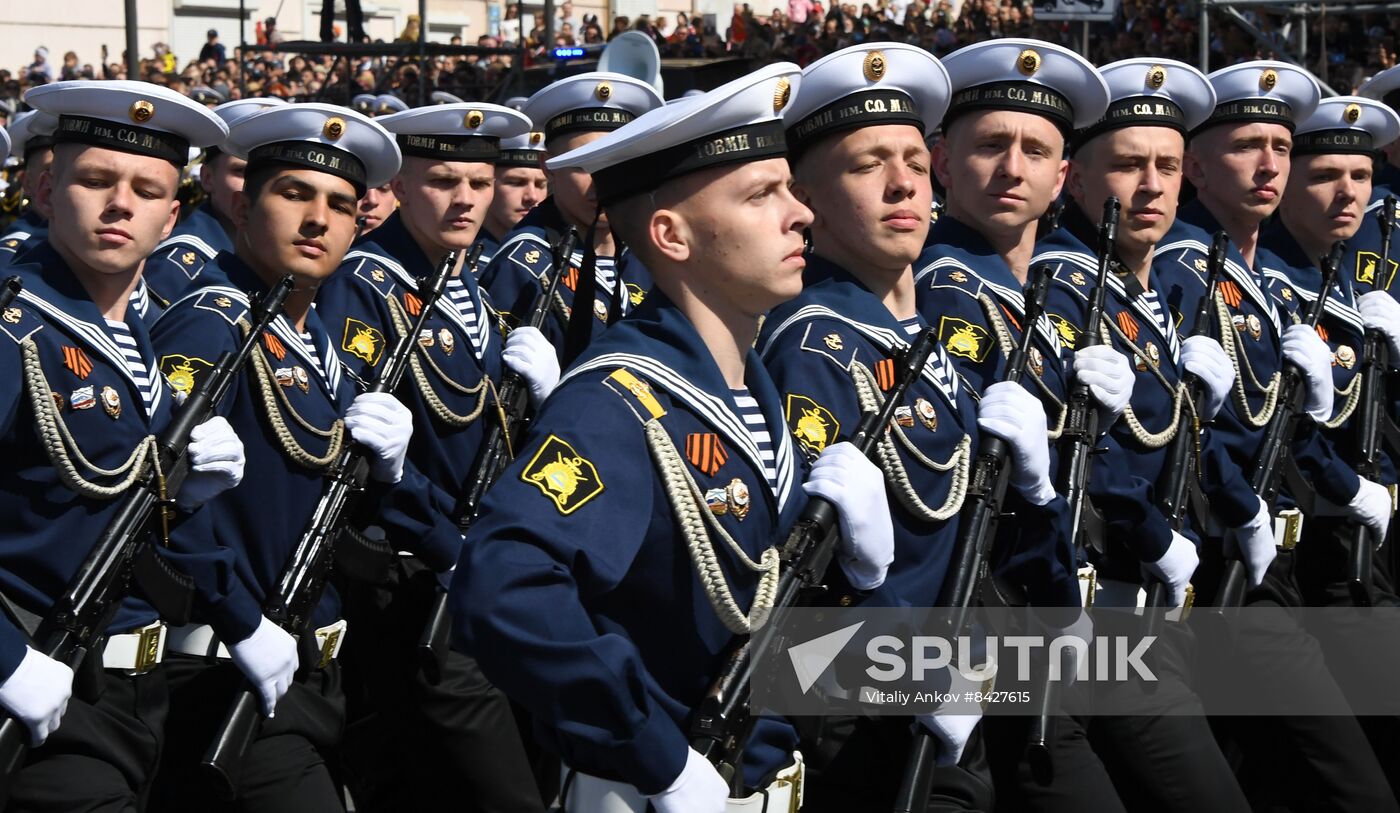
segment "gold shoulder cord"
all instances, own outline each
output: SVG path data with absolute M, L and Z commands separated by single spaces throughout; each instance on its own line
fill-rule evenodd
M 1240 419 L 1253 428 L 1263 428 L 1268 424 L 1277 405 L 1282 373 L 1275 371 L 1267 386 L 1260 383 L 1254 373 L 1246 354 L 1239 352 L 1232 318 L 1218 291 L 1215 300 L 1219 326 L 1221 343 L 1231 361 L 1236 373 L 1235 382 L 1232 388 L 1235 403 L 1238 408 Z M 1250 408 L 1246 388 L 1246 374 L 1250 385 L 1264 395 L 1265 401 L 1260 411 L 1256 414 Z
M 1116 335 L 1122 339 L 1124 344 L 1132 349 L 1133 357 L 1141 360 L 1164 390 L 1173 395 L 1172 422 L 1160 432 L 1155 433 L 1148 431 L 1138 418 L 1130 403 L 1125 407 L 1122 416 L 1129 428 L 1134 439 L 1148 449 L 1162 448 L 1174 438 L 1179 428 L 1184 404 L 1189 404 L 1184 383 L 1173 387 L 1160 370 L 1160 366 L 1127 337 L 1113 319 L 1104 318 L 1101 323 L 1101 338 L 1105 345 L 1112 346 L 1112 337 Z M 1195 408 L 1193 403 L 1189 408 L 1194 420 Z
M 780 570 L 780 556 L 776 547 L 769 547 L 763 553 L 759 562 L 754 562 L 743 549 L 723 528 L 707 506 L 703 496 L 670 437 L 655 417 L 644 423 L 647 444 L 662 480 L 668 498 L 697 575 L 708 599 L 725 627 L 736 635 L 745 635 L 757 630 L 767 621 L 775 602 Z M 738 607 L 717 555 L 711 533 L 724 543 L 747 570 L 760 574 L 756 594 L 747 615 Z
M 336 419 L 328 430 L 322 430 L 310 424 L 297 412 L 275 380 L 275 376 L 261 350 L 255 347 L 250 355 L 253 370 L 251 377 L 256 395 L 261 400 L 264 413 L 282 452 L 300 466 L 315 471 L 324 470 L 339 457 L 345 438 L 345 427 L 342 419 Z M 325 455 L 317 456 L 305 449 L 296 439 L 282 415 L 283 408 L 290 415 L 297 425 L 315 437 L 327 439 L 328 445 Z M 239 319 L 238 324 L 245 338 L 252 327 L 245 319 Z
M 457 428 L 468 426 L 480 417 L 487 404 L 487 390 L 495 388 L 485 372 L 475 386 L 469 388 L 457 383 L 439 366 L 414 337 L 413 344 L 414 350 L 409 356 L 410 372 L 432 414 L 447 426 Z M 458 393 L 477 398 L 476 404 L 468 414 L 460 415 L 452 411 L 442 399 L 425 375 L 423 368 L 423 361 L 438 375 L 448 388 Z M 387 300 L 395 334 L 401 337 L 411 329 L 412 323 L 397 297 L 387 296 Z
M 985 294 L 978 294 L 978 299 L 995 334 L 1004 357 L 1009 358 L 1016 348 L 1016 343 L 1012 338 L 997 304 Z M 1058 414 L 1053 427 L 1049 428 L 1047 434 L 1048 440 L 1055 441 L 1061 437 L 1068 411 L 1065 403 L 1055 396 L 1039 376 L 1031 374 L 1032 379 L 1042 394 L 1043 399 L 1058 408 Z M 1034 325 L 1027 325 L 1026 330 L 1034 330 Z
M 889 434 L 881 434 L 876 450 L 879 464 L 900 503 L 914 515 L 926 521 L 945 521 L 959 512 L 965 499 L 969 479 L 971 438 L 964 433 L 947 461 L 939 463 L 929 458 L 917 449 L 898 424 L 891 422 Z M 921 499 L 913 485 L 896 447 L 896 442 L 920 465 L 937 472 L 952 472 L 952 483 L 943 505 L 936 509 L 929 506 Z M 857 362 L 852 365 L 851 372 L 861 412 L 878 412 L 885 399 L 879 392 L 874 374 L 864 365 Z

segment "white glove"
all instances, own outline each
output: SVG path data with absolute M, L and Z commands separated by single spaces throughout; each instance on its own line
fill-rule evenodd
M 537 408 L 547 398 L 559 381 L 560 367 L 555 349 L 538 329 L 527 325 L 512 330 L 507 338 L 502 358 L 505 365 L 524 379 L 528 385 L 531 403 Z
M 1390 349 L 1391 357 L 1400 363 L 1400 304 L 1387 291 L 1373 291 L 1359 297 L 1358 302 L 1364 325 L 1368 328 L 1374 328 L 1384 334 Z
M 1135 376 L 1126 356 L 1106 344 L 1089 346 L 1074 352 L 1073 367 L 1076 379 L 1088 386 L 1092 397 L 1100 406 L 1103 411 L 1100 430 L 1105 430 L 1123 411 L 1129 403 L 1135 380 Z
M 983 716 L 981 706 L 976 700 L 967 699 L 968 693 L 982 688 L 981 682 L 975 682 L 965 676 L 956 668 L 950 666 L 951 681 L 948 691 L 950 696 L 932 712 L 916 716 L 917 722 L 929 731 L 939 743 L 934 761 L 937 767 L 947 767 L 955 765 L 960 761 L 972 733 Z
M 841 539 L 838 561 L 852 586 L 860 590 L 873 590 L 882 584 L 894 557 L 893 529 L 882 471 L 847 441 L 828 446 L 818 457 L 803 488 L 809 496 L 824 498 L 835 506 L 839 516 Z
M 1243 560 L 1247 568 L 1251 588 L 1259 587 L 1270 564 L 1275 557 L 1277 552 L 1272 518 L 1268 505 L 1260 498 L 1258 511 L 1255 517 L 1242 526 L 1230 530 L 1225 537 L 1227 555 L 1237 556 Z
M 404 460 L 412 433 L 412 413 L 389 393 L 377 393 L 365 392 L 356 397 L 344 416 L 345 426 L 354 440 L 368 448 L 375 460 L 371 467 L 371 477 L 382 482 L 397 483 L 402 477 Z
M 657 813 L 724 813 L 729 792 L 728 786 L 710 762 L 692 748 L 688 750 L 686 763 L 677 779 L 665 791 L 647 797 Z
M 1283 357 L 1298 367 L 1306 380 L 1307 394 L 1305 401 L 1306 412 L 1318 423 L 1329 420 L 1333 412 L 1334 390 L 1332 371 L 1332 353 L 1313 327 L 1297 323 L 1286 328 L 1282 336 Z
M 1359 488 L 1347 507 L 1349 518 L 1364 525 L 1371 530 L 1375 543 L 1379 544 L 1384 541 L 1390 520 L 1392 506 L 1389 491 L 1385 486 L 1361 477 Z
M 67 665 L 54 660 L 27 646 L 26 653 L 18 667 L 0 686 L 0 703 L 30 730 L 31 746 L 38 747 L 59 725 L 72 693 L 73 672 Z
M 1235 379 L 1235 368 L 1220 343 L 1214 339 L 1203 335 L 1197 335 L 1186 338 L 1181 344 L 1181 357 L 1184 368 L 1200 380 L 1204 388 L 1205 400 L 1201 417 L 1205 421 L 1212 420 L 1223 406 Z
M 1174 608 L 1182 606 L 1185 602 L 1187 586 L 1199 563 L 1199 557 L 1195 545 L 1187 538 L 1172 530 L 1172 540 L 1166 552 L 1156 561 L 1144 563 L 1142 569 L 1153 578 L 1167 585 L 1170 592 L 1169 607 Z
M 277 703 L 290 687 L 299 662 L 296 641 L 292 636 L 264 616 L 258 627 L 249 637 L 228 647 L 233 661 L 255 687 L 261 697 L 264 714 L 269 718 L 273 717 Z
M 987 388 L 979 404 L 977 422 L 982 432 L 999 437 L 1010 446 L 1013 466 L 1010 481 L 1025 498 L 1037 505 L 1045 505 L 1056 497 L 1049 473 L 1050 460 L 1046 417 L 1042 406 L 1038 399 L 1017 383 L 1003 381 L 993 384 Z
M 193 428 L 187 449 L 190 470 L 177 496 L 177 505 L 185 511 L 193 510 L 221 493 L 238 485 L 244 473 L 245 457 L 243 444 L 228 422 L 223 417 L 215 416 Z

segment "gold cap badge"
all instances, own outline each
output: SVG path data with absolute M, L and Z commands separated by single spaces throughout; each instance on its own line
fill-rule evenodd
M 595 90 L 595 94 L 598 99 L 602 101 L 607 101 L 612 96 L 612 88 L 610 83 L 605 81 L 598 84 Z
M 539 145 L 543 140 L 543 133 L 538 131 L 529 133 L 529 143 L 532 145 Z
M 323 127 L 323 136 L 332 141 L 338 140 L 344 135 L 345 129 L 345 123 L 343 119 L 339 117 L 332 117 L 327 119 Z
M 480 126 L 484 120 L 484 115 L 481 111 L 473 110 L 467 113 L 464 120 L 465 126 L 469 129 L 474 129 Z
M 1343 112 L 1343 119 L 1349 124 L 1355 124 L 1360 118 L 1362 111 L 1358 104 L 1353 103 L 1347 105 Z
M 791 89 L 790 82 L 785 78 L 780 78 L 775 87 L 773 103 L 775 112 L 781 111 L 789 102 L 791 94 Z
M 1166 70 L 1161 66 L 1154 66 L 1147 71 L 1146 82 L 1149 88 L 1154 90 L 1159 89 L 1164 85 L 1166 78 Z
M 129 115 L 132 121 L 138 124 L 144 124 L 154 117 L 155 109 L 154 105 L 149 101 L 143 99 L 133 103 L 129 111 Z
M 887 62 L 885 56 L 882 51 L 875 50 L 867 53 L 863 66 L 863 72 L 866 79 L 873 82 L 881 80 L 885 74 L 887 69 Z
M 1026 76 L 1032 76 L 1038 71 L 1042 63 L 1042 59 L 1039 53 L 1032 49 L 1025 49 L 1018 56 L 1016 62 L 1016 66 L 1019 72 Z
M 1267 92 L 1272 90 L 1276 87 L 1278 79 L 1278 75 L 1276 71 L 1272 69 L 1266 69 L 1260 74 L 1259 85 L 1260 89 Z

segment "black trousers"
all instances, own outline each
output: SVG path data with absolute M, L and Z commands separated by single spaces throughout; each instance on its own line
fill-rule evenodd
M 1282 710 L 1303 696 L 1314 709 L 1328 710 L 1330 715 L 1215 716 L 1211 723 L 1254 809 L 1365 811 L 1400 811 L 1380 763 L 1327 662 L 1320 642 L 1301 625 L 1297 609 L 1305 603 L 1299 581 L 1301 548 L 1279 552 L 1260 587 L 1247 594 L 1248 612 L 1240 613 L 1233 629 L 1196 626 L 1202 634 L 1232 635 L 1227 650 L 1234 654 L 1230 664 L 1201 664 L 1196 685 L 1209 710 L 1227 709 L 1242 692 Z
M 436 576 L 415 559 L 401 558 L 385 585 L 351 583 L 342 587 L 349 630 L 342 653 L 349 718 L 343 749 L 347 778 L 358 811 L 428 810 L 451 798 L 462 811 L 486 813 L 542 813 L 544 806 L 508 699 L 486 680 L 473 658 L 451 650 L 439 685 L 426 683 L 416 660 L 416 645 L 437 586 Z
M 166 747 L 152 797 L 151 811 L 218 813 L 241 810 L 250 813 L 331 813 L 344 810 L 340 789 L 330 767 L 344 726 L 344 698 L 340 688 L 339 664 L 301 675 L 278 704 L 274 718 L 265 720 L 242 768 L 242 778 L 238 798 L 232 803 L 219 802 L 197 768 L 238 689 L 244 684 L 242 673 L 230 662 L 208 663 L 202 658 L 168 654 L 165 666 L 170 686 L 171 708 Z
M 800 737 L 800 748 L 807 766 L 803 813 L 888 813 L 902 779 L 912 740 L 912 719 L 907 717 L 874 717 L 832 716 L 793 718 Z M 959 765 L 935 770 L 928 811 L 991 811 L 996 801 L 980 727 L 971 737 Z
M 147 674 L 134 677 L 104 670 L 96 679 L 97 696 L 89 701 L 73 697 L 58 729 L 51 734 L 43 746 L 31 751 L 23 767 L 13 777 L 7 812 L 20 813 L 31 811 L 124 813 L 146 809 L 146 797 L 159 762 L 169 700 L 162 666 Z
M 360 0 L 345 0 L 347 27 L 347 42 L 354 43 L 363 41 L 365 37 L 363 26 L 363 17 Z M 323 0 L 322 4 L 320 34 L 320 41 L 325 42 L 331 42 L 335 40 L 334 31 L 334 12 L 335 0 Z
M 1190 685 L 1196 638 L 1190 628 L 1180 623 L 1166 623 L 1143 660 L 1158 680 L 1149 686 L 1133 683 L 1107 682 L 1095 685 L 1095 716 L 1088 720 L 1090 742 L 1104 763 L 1123 803 L 1129 810 L 1147 813 L 1230 813 L 1249 810 L 1248 802 L 1215 740 L 1201 701 Z M 1136 615 L 1101 611 L 1095 615 L 1095 635 L 1131 635 L 1142 630 Z

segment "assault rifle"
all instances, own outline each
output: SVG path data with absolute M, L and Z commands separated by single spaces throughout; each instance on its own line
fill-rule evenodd
M 1169 450 L 1164 491 L 1160 506 L 1167 518 L 1171 529 L 1178 532 L 1185 526 L 1192 485 L 1198 482 L 1199 473 L 1197 469 L 1201 428 L 1198 415 L 1204 399 L 1204 385 L 1194 373 L 1185 372 L 1181 380 L 1190 401 L 1188 411 L 1194 418 L 1189 426 L 1182 420 Z M 1192 336 L 1210 336 L 1214 317 L 1214 303 L 1228 248 L 1228 235 L 1222 230 L 1214 235 L 1207 262 L 1206 294 L 1199 302 L 1193 323 Z M 1151 578 L 1147 587 L 1145 615 L 1148 635 L 1155 635 L 1160 631 L 1161 613 L 1168 609 L 1169 588 L 1166 583 Z
M 1280 488 L 1286 461 L 1296 434 L 1306 392 L 1303 375 L 1296 365 L 1285 361 L 1280 382 L 1276 409 L 1264 433 L 1251 482 L 1254 491 L 1267 505 L 1272 506 Z M 1303 324 L 1315 329 L 1322 314 L 1331 289 L 1336 281 L 1344 245 L 1341 241 L 1334 243 L 1328 256 L 1322 259 L 1322 280 L 1317 298 L 1304 312 Z M 1244 562 L 1237 557 L 1227 560 L 1220 590 L 1219 608 L 1237 608 L 1243 605 L 1247 589 L 1248 578 Z
M 527 421 L 528 386 L 519 374 L 506 369 L 498 395 L 497 420 L 488 427 L 481 445 L 476 464 L 467 479 L 451 515 L 464 537 L 478 515 L 486 492 L 513 457 L 513 442 L 520 436 Z M 435 686 L 441 681 L 442 669 L 450 643 L 451 625 L 446 591 L 439 590 L 435 595 L 417 646 L 419 665 L 427 682 Z M 548 277 L 541 281 L 541 289 L 524 324 L 537 329 L 541 328 L 547 318 L 560 281 L 566 270 L 578 235 L 571 226 L 552 250 L 552 265 Z
M 960 533 L 940 595 L 949 597 L 951 616 L 948 626 L 949 635 L 957 636 L 966 627 L 970 613 L 988 573 L 990 548 L 995 538 L 1011 470 L 1009 445 L 997 436 L 985 435 L 980 440 L 978 455 L 972 469 L 960 521 Z M 917 726 L 893 809 L 894 813 L 922 813 L 926 808 L 936 757 L 936 740 L 925 728 Z M 1018 382 L 1024 377 L 1029 364 L 1032 338 L 1041 315 L 1052 274 L 1048 266 L 1041 265 L 1031 271 L 1030 284 L 1025 297 L 1024 321 L 1019 343 L 1007 360 L 1006 381 Z
M 3 284 L 0 284 L 0 311 L 9 307 L 22 289 L 22 282 L 19 276 L 11 276 L 6 279 Z
M 737 792 L 742 784 L 739 768 L 744 748 L 755 723 L 748 706 L 755 654 L 785 647 L 787 637 L 780 631 L 782 616 L 789 608 L 807 605 L 809 594 L 820 589 L 837 546 L 837 512 L 834 504 L 813 496 L 797 519 L 783 544 L 782 570 L 776 590 L 773 610 L 766 624 L 756 634 L 735 637 L 723 667 L 692 717 L 690 746 L 708 759 Z M 879 412 L 866 412 L 849 440 L 863 455 L 872 456 L 913 380 L 921 374 L 936 342 L 936 330 L 927 330 L 897 357 L 898 375 Z
M 1362 392 L 1359 407 L 1360 459 L 1356 467 L 1357 475 L 1378 483 L 1381 472 L 1380 459 L 1387 413 L 1386 384 L 1388 361 L 1387 345 L 1383 333 L 1376 328 L 1367 328 L 1364 333 L 1365 366 L 1362 372 Z M 1372 561 L 1373 547 L 1366 526 L 1358 524 L 1354 531 L 1349 557 L 1348 589 L 1357 606 L 1372 606 Z M 1390 246 L 1396 212 L 1396 197 L 1388 194 L 1378 215 L 1381 235 L 1381 256 L 1376 278 L 1377 289 L 1381 289 L 1381 274 L 1389 271 Z M 1385 540 L 1375 540 L 1378 545 Z
M 278 315 L 293 283 L 289 275 L 274 285 L 252 310 L 253 325 L 236 351 L 223 353 L 199 387 L 193 391 L 158 438 L 155 462 L 126 492 L 111 520 L 34 633 L 35 649 L 76 670 L 88 656 L 102 658 L 101 646 L 107 628 L 134 581 L 162 618 L 181 625 L 189 619 L 194 584 L 162 558 L 150 541 L 158 519 L 161 536 L 167 540 L 177 495 L 189 472 L 187 450 L 193 429 L 212 417 L 263 333 Z M 8 714 L 0 725 L 0 775 L 9 776 L 22 765 L 29 743 L 25 725 Z M 141 653 L 154 657 L 159 636 L 141 639 Z
M 370 464 L 362 446 L 348 441 L 325 475 L 326 487 L 311 516 L 309 525 L 294 548 L 279 579 L 277 590 L 264 609 L 264 615 L 294 637 L 304 639 L 331 569 L 335 543 L 345 530 L 351 508 L 368 481 Z M 256 691 L 244 680 L 201 764 L 223 799 L 235 797 L 241 778 L 241 767 L 248 750 L 257 737 L 263 718 Z M 400 335 L 384 363 L 379 378 L 366 392 L 392 393 L 401 381 L 422 328 L 463 256 L 460 252 L 450 252 L 430 276 L 420 281 L 417 295 L 422 304 L 411 329 Z M 304 652 L 309 642 L 302 641 Z

